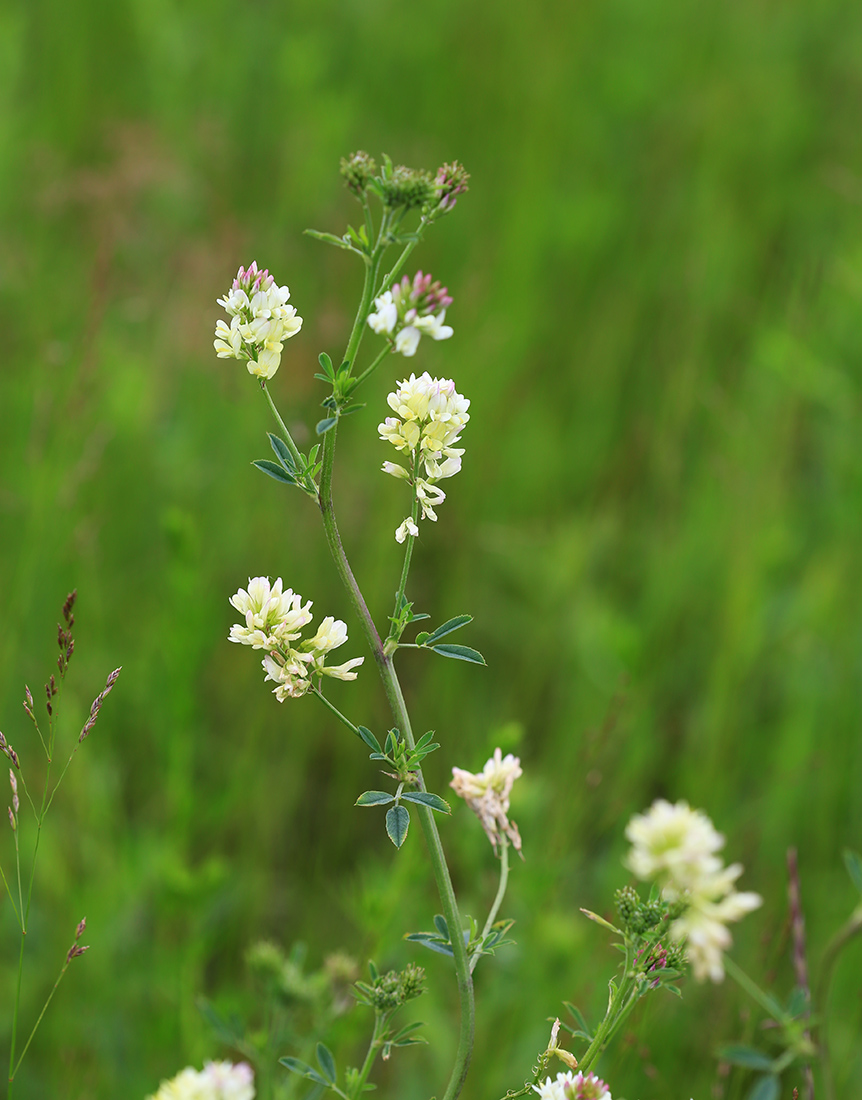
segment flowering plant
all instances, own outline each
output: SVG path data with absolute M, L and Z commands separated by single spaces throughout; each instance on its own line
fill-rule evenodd
M 379 630 L 350 565 L 337 524 L 332 492 L 338 431 L 343 418 L 361 410 L 356 392 L 393 352 L 411 358 L 420 353 L 422 336 L 449 341 L 454 329 L 445 323 L 453 298 L 429 273 L 401 274 L 411 254 L 434 222 L 451 212 L 467 188 L 467 174 L 456 161 L 432 174 L 355 153 L 341 163 L 342 176 L 362 208 L 362 222 L 342 235 L 313 231 L 311 236 L 360 258 L 364 271 L 363 290 L 346 348 L 339 361 L 322 351 L 316 376 L 327 388 L 315 444 L 305 453 L 300 451 L 267 386 L 279 367 L 284 342 L 302 326 L 285 288 L 254 263 L 240 270 L 220 303 L 232 320 L 217 322 L 215 348 L 219 357 L 239 359 L 257 379 L 279 430 L 268 435 L 274 458 L 254 461 L 256 468 L 284 486 L 299 489 L 318 506 L 332 559 L 382 682 L 394 725 L 377 733 L 347 716 L 328 692 L 328 680 L 354 681 L 364 658 L 357 656 L 339 665 L 327 663 L 331 652 L 347 643 L 347 623 L 327 615 L 311 638 L 301 633 L 312 622 L 311 605 L 278 578 L 254 577 L 229 600 L 241 619 L 230 628 L 229 640 L 263 652 L 262 666 L 279 702 L 311 695 L 322 703 L 379 765 L 386 782 L 357 796 L 355 806 L 385 808 L 384 831 L 397 849 L 406 844 L 412 813 L 420 823 L 442 911 L 433 918 L 433 930 L 406 933 L 405 940 L 450 958 L 460 1003 L 454 1059 L 442 1098 L 455 1100 L 465 1084 L 475 1035 L 473 973 L 480 959 L 506 947 L 512 920 L 499 919 L 509 880 L 509 847 L 523 857 L 521 832 L 510 816 L 510 803 L 522 771 L 520 759 L 497 748 L 479 773 L 453 766 L 450 787 L 477 816 L 499 865 L 499 884 L 482 925 L 459 908 L 435 815 L 449 815 L 449 802 L 426 786 L 423 761 L 441 747 L 431 731 L 416 737 L 395 664 L 399 649 L 412 648 L 481 666 L 486 662 L 478 651 L 451 638 L 473 620 L 466 612 L 406 639 L 407 630 L 431 616 L 417 611 L 406 593 L 420 520 L 434 520 L 446 495 L 439 483 L 459 473 L 465 450 L 459 445 L 471 407 L 452 379 L 414 373 L 395 382 L 377 435 L 396 450 L 399 461 L 384 461 L 382 471 L 410 486 L 413 507 L 394 534 L 405 553 L 388 628 Z M 646 897 L 631 883 L 617 889 L 615 919 L 583 909 L 584 914 L 613 935 L 623 960 L 611 981 L 605 1017 L 591 1024 L 576 1005 L 564 1001 L 573 1022 L 554 1020 L 549 1044 L 507 1099 L 536 1094 L 544 1100 L 611 1100 L 611 1088 L 594 1070 L 642 999 L 660 989 L 678 995 L 689 967 L 696 981 L 734 977 L 770 1017 L 780 1050 L 769 1055 L 747 1045 L 724 1048 L 724 1060 L 757 1073 L 752 1098 L 776 1100 L 783 1072 L 796 1067 L 808 1083 L 814 1059 L 820 1058 L 828 1081 L 828 1049 L 822 1029 L 815 1045 L 807 982 L 800 979 L 801 995 L 784 1005 L 760 988 L 727 955 L 732 942 L 728 927 L 762 904 L 759 895 L 734 889 L 742 865 L 724 866 L 718 854 L 725 842 L 705 813 L 659 798 L 645 813 L 633 815 L 625 831 L 631 846 L 625 865 L 636 879 L 650 883 Z M 313 1084 L 314 1095 L 329 1089 L 344 1100 L 357 1100 L 369 1088 L 376 1059 L 422 1041 L 416 1024 L 392 1025 L 397 1010 L 424 991 L 424 972 L 417 965 L 383 973 L 371 962 L 368 980 L 353 983 L 355 1001 L 374 1014 L 366 1054 L 358 1065 L 341 1067 L 323 1041 L 316 1044 L 316 1066 L 287 1052 L 278 1059 L 283 1068 Z M 188 1069 L 161 1088 L 155 1100 L 175 1096 L 219 1097 L 224 1093 L 200 1091 L 201 1075 Z M 235 1096 L 252 1096 L 245 1066 L 220 1069 L 224 1081 L 242 1079 Z M 361 344 L 369 332 L 381 342 L 368 363 L 360 367 Z M 858 909 L 834 953 L 862 926 Z M 862 888 L 862 860 L 848 863 Z M 579 1046 L 579 1054 L 562 1044 L 561 1029 Z M 389 268 L 382 261 L 392 247 L 399 253 Z M 552 1076 L 555 1059 L 568 1067 Z

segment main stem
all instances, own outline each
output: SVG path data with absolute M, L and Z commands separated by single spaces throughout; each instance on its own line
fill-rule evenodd
M 338 572 L 361 624 L 363 632 L 372 651 L 395 722 L 410 749 L 416 746 L 407 708 L 391 656 L 384 653 L 384 646 L 351 568 L 342 544 L 333 508 L 332 485 L 337 423 L 324 437 L 319 503 L 326 537 Z M 459 1095 L 468 1071 L 472 1050 L 475 1026 L 473 986 L 467 953 L 462 933 L 462 923 L 448 867 L 433 812 L 430 808 L 418 804 L 416 808 L 425 839 L 443 912 L 450 930 L 461 1010 L 459 1039 L 454 1066 L 442 1100 L 454 1100 Z M 375 253 L 375 259 L 366 267 L 363 294 L 344 357 L 353 364 L 363 333 L 379 271 L 380 255 Z M 416 769 L 419 790 L 426 789 L 421 769 Z

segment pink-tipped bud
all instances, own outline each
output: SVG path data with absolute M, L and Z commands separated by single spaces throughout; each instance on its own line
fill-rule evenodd
M 85 930 L 86 926 L 86 918 L 82 918 L 78 924 L 76 928 L 75 941 L 78 941 Z
M 82 945 L 74 944 L 68 951 L 66 959 L 67 965 L 71 962 L 71 960 L 84 954 L 89 949 L 89 945 Z
M 25 695 L 28 704 L 31 710 L 34 704 L 32 695 L 28 686 L 25 685 Z

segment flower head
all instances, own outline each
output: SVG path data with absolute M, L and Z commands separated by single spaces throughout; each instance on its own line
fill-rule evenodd
M 264 379 L 270 379 L 278 369 L 284 341 L 297 333 L 302 326 L 302 318 L 297 315 L 294 307 L 287 305 L 290 294 L 287 286 L 278 287 L 267 270 L 260 271 L 255 261 L 248 269 L 240 268 L 227 295 L 217 301 L 232 318 L 229 325 L 222 320 L 217 321 L 214 347 L 220 358 L 234 358 L 246 362 L 249 373 Z
M 521 840 L 516 824 L 508 820 L 509 799 L 515 780 L 523 774 L 519 759 L 508 753 L 503 759 L 501 749 L 497 748 L 480 773 L 474 774 L 456 767 L 452 768 L 453 778 L 450 785 L 457 794 L 464 799 L 478 818 L 496 851 L 504 834 L 517 851 L 521 852 Z
M 626 829 L 626 835 L 633 845 L 625 863 L 640 878 L 654 880 L 660 885 L 664 899 L 684 906 L 683 912 L 670 926 L 671 939 L 678 944 L 683 944 L 695 978 L 700 981 L 710 978 L 717 983 L 724 978 L 723 954 L 733 941 L 726 927 L 763 903 L 758 894 L 736 892 L 733 885 L 743 869 L 739 863 L 724 867 L 716 853 L 724 846 L 724 839 L 703 811 L 694 811 L 682 800 L 674 805 L 658 799 L 647 813 L 633 816 Z
M 436 522 L 436 507 L 444 501 L 446 494 L 436 483 L 459 472 L 464 449 L 454 446 L 469 418 L 468 409 L 471 403 L 457 392 L 453 380 L 433 378 L 426 372 L 417 378 L 415 374 L 398 384 L 398 388 L 388 396 L 388 404 L 396 415 L 388 417 L 378 427 L 380 438 L 391 443 L 397 450 L 410 456 L 409 469 L 397 463 L 385 462 L 382 468 L 384 472 L 411 483 L 423 517 Z M 418 535 L 418 528 L 413 518 L 408 516 L 396 531 L 396 540 L 403 543 L 408 535 Z
M 229 640 L 266 651 L 262 664 L 267 680 L 277 684 L 273 691 L 279 701 L 302 696 L 310 689 L 314 677 L 325 676 L 345 680 L 354 680 L 358 674 L 353 670 L 364 662 L 363 656 L 338 665 L 326 665 L 327 654 L 347 642 L 347 628 L 345 623 L 332 617 L 325 617 L 312 638 L 300 641 L 302 628 L 312 621 L 311 600 L 303 605 L 301 596 L 290 591 L 284 592 L 281 577 L 271 585 L 267 577 L 249 579 L 248 590 L 240 589 L 229 601 L 244 617 L 245 625 L 236 624 L 230 629 Z
M 253 1100 L 255 1093 L 252 1068 L 246 1063 L 208 1062 L 201 1072 L 188 1067 L 169 1081 L 163 1081 L 158 1091 L 150 1100 Z
M 375 312 L 368 317 L 368 323 L 374 332 L 388 337 L 392 343 L 394 350 L 407 357 L 413 357 L 423 334 L 437 341 L 447 339 L 453 335 L 453 328 L 444 324 L 446 310 L 453 300 L 444 286 L 419 270 L 412 281 L 405 275 L 401 281 L 374 300 Z
M 612 1100 L 611 1094 L 605 1082 L 592 1073 L 585 1074 L 568 1071 L 564 1073 L 558 1073 L 555 1079 L 548 1077 L 543 1084 L 533 1086 L 533 1090 L 537 1092 L 542 1100 Z

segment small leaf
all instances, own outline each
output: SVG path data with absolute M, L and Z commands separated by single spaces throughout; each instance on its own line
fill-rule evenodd
M 429 792 L 406 792 L 401 795 L 403 801 L 424 805 L 443 813 L 449 814 L 451 811 L 449 804 L 440 796 Z
M 435 629 L 429 636 L 429 641 L 435 641 L 452 632 L 473 621 L 473 616 L 465 614 L 454 617 Z
M 590 919 L 611 931 L 619 935 L 623 935 L 622 932 L 606 920 L 595 913 L 582 907 L 580 911 Z
M 421 738 L 416 743 L 414 751 L 418 751 L 426 747 L 433 737 L 435 732 L 434 730 L 430 730 L 421 736 Z
M 858 891 L 862 894 L 862 857 L 857 853 L 848 848 L 843 851 L 844 863 L 851 880 Z
M 423 631 L 418 633 L 416 637 L 415 644 L 419 645 L 423 645 L 431 635 L 428 631 Z
M 563 1004 L 569 1012 L 575 1019 L 583 1031 L 589 1033 L 590 1029 L 585 1017 L 577 1006 L 570 1002 L 564 1000 Z
M 280 462 L 289 473 L 296 474 L 297 470 L 294 459 L 286 443 L 278 436 L 272 433 L 267 433 L 272 448 Z
M 358 797 L 354 805 L 359 806 L 364 806 L 383 805 L 394 801 L 394 796 L 386 792 L 372 790 L 365 792 Z
M 795 986 L 791 992 L 787 1002 L 787 1015 L 791 1017 L 797 1017 L 808 1011 L 809 1006 L 809 998 L 806 990 L 799 986 Z
M 780 1090 L 778 1077 L 771 1075 L 760 1077 L 748 1093 L 747 1100 L 778 1100 Z
M 318 1063 L 324 1075 L 330 1082 L 334 1084 L 336 1080 L 336 1071 L 335 1062 L 332 1054 L 328 1048 L 322 1042 L 318 1042 L 316 1049 L 316 1055 Z
M 443 644 L 430 647 L 434 652 L 444 656 L 462 660 L 482 665 L 486 665 L 484 657 L 476 650 L 466 646 L 450 644 Z
M 387 735 L 384 746 L 384 751 L 386 754 L 390 754 L 394 751 L 396 744 L 396 738 L 398 734 L 397 730 L 393 729 L 388 732 Z
M 310 229 L 306 229 L 304 233 L 312 238 L 334 245 L 343 249 L 354 250 L 341 239 L 331 234 Z
M 325 352 L 321 352 L 318 357 L 318 361 L 325 375 L 330 379 L 334 379 L 334 372 L 332 362 L 330 356 Z
M 316 435 L 322 435 L 331 430 L 336 425 L 338 418 L 336 417 L 329 417 L 321 420 L 316 424 Z
M 401 847 L 406 837 L 409 825 L 409 813 L 406 807 L 399 805 L 388 809 L 386 816 L 386 831 L 396 848 Z
M 447 922 L 444 916 L 440 914 L 436 914 L 434 917 L 434 924 L 443 939 L 447 941 L 451 940 Z
M 431 617 L 429 613 L 419 613 L 415 614 L 411 614 L 407 622 L 410 623 L 421 620 L 427 619 Z
M 377 754 L 382 754 L 381 746 L 373 733 L 365 727 L 360 725 L 358 731 L 360 737 L 368 747 L 372 749 Z
M 719 1051 L 719 1057 L 725 1061 L 752 1069 L 769 1071 L 772 1066 L 772 1059 L 766 1056 L 760 1051 L 754 1048 L 741 1045 L 730 1045 L 722 1047 Z
M 297 1058 L 284 1056 L 278 1059 L 281 1064 L 293 1072 L 303 1076 L 312 1068 Z
M 408 935 L 403 938 L 419 943 L 436 953 L 438 953 L 453 957 L 453 949 L 446 943 L 442 943 L 436 938 L 431 937 L 427 934 L 416 933 Z
M 354 403 L 342 409 L 340 414 L 342 417 L 350 415 L 357 412 L 366 407 L 366 403 Z
M 296 485 L 296 479 L 284 470 L 282 466 L 270 460 L 256 460 L 251 464 L 271 477 L 280 482 L 292 485 Z
M 422 1022 L 414 1022 L 404 1026 L 393 1036 L 391 1040 L 394 1045 L 398 1045 L 400 1041 L 406 1038 L 421 1027 L 424 1026 Z

